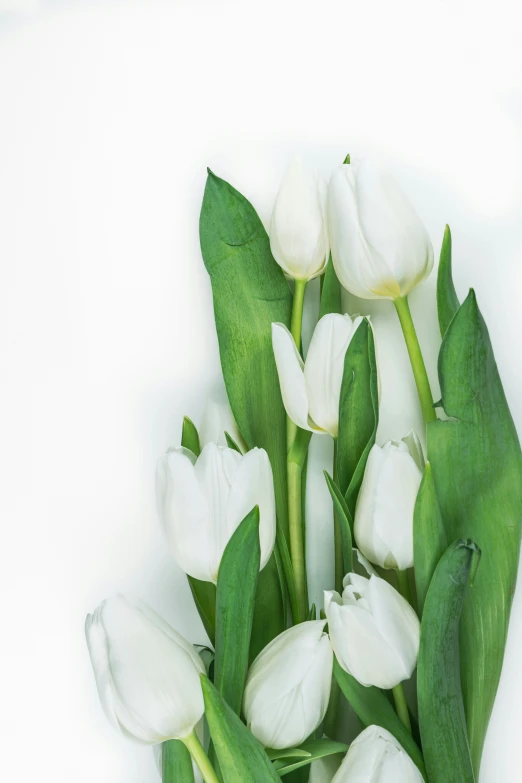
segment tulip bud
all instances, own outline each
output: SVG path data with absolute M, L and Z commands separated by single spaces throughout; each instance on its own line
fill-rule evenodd
M 352 743 L 337 773 L 331 783 L 423 783 L 423 777 L 409 756 L 391 733 L 380 727 L 371 724 Z
M 328 636 L 324 632 L 326 620 L 304 622 L 285 631 L 273 640 L 258 656 L 250 668 L 244 694 L 243 708 L 247 724 L 254 735 L 264 746 L 280 749 L 297 746 L 315 731 L 325 716 L 329 700 L 333 663 L 333 655 Z
M 270 231 L 270 243 L 273 256 L 286 274 L 295 279 L 307 281 L 323 273 L 327 264 L 329 252 L 326 219 L 326 184 L 318 180 L 314 173 L 305 168 L 297 158 L 291 164 L 287 170 L 279 190 L 272 215 Z
M 200 657 L 190 644 L 146 605 L 117 596 L 103 602 L 86 621 L 86 638 L 102 706 L 109 720 L 126 735 L 141 742 L 152 744 L 189 736 L 205 711 L 199 675 L 206 670 Z
M 223 448 L 226 448 L 228 444 L 225 436 L 226 431 L 244 453 L 247 449 L 235 420 L 225 392 L 221 395 L 217 395 L 208 397 L 203 414 L 199 431 L 201 448 L 209 443 L 214 443 Z
M 405 195 L 394 180 L 372 162 L 364 161 L 359 166 L 343 165 L 336 169 L 331 177 L 328 190 L 328 217 L 332 256 L 336 273 L 343 286 L 354 295 L 366 299 L 405 297 L 415 286 L 429 275 L 433 266 L 433 248 L 425 228 Z
M 344 578 L 342 599 L 336 591 L 325 592 L 325 608 L 331 643 L 340 666 L 365 686 L 373 685 L 385 689 L 391 689 L 411 677 L 416 665 L 420 638 L 420 624 L 417 616 L 407 601 L 386 581 L 374 575 L 367 578 L 351 572 Z
M 396 568 L 404 570 L 413 566 L 413 519 L 415 503 L 422 476 L 423 464 L 422 450 L 416 434 L 412 432 L 399 442 L 390 441 L 382 447 L 375 444 L 369 454 L 355 512 L 354 531 L 357 546 L 370 561 L 384 568 Z
M 174 559 L 185 572 L 195 578 L 216 583 L 220 561 L 229 539 L 240 523 L 255 506 L 259 506 L 260 524 L 261 569 L 268 563 L 275 543 L 276 525 L 275 501 L 272 472 L 267 453 L 262 449 L 254 448 L 243 456 L 231 448 L 221 448 L 210 442 L 203 449 L 197 461 L 192 453 L 182 449 L 171 449 L 158 462 L 156 477 L 157 503 Z
M 358 317 L 352 321 L 350 315 L 328 314 L 320 319 L 315 328 L 304 364 L 292 336 L 288 329 L 281 323 L 272 323 L 272 341 L 284 405 L 289 418 L 300 428 L 337 437 L 339 417 L 339 403 L 346 351 L 362 319 Z

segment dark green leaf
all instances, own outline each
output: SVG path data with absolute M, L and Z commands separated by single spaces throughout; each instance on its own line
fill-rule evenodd
M 243 693 L 248 667 L 250 642 L 253 619 L 255 598 L 260 564 L 259 509 L 257 505 L 242 521 L 229 540 L 220 563 L 217 586 L 216 615 L 215 674 L 214 683 L 233 711 L 239 715 L 241 709 Z
M 320 309 L 319 318 L 330 313 L 342 313 L 342 305 L 341 294 L 342 290 L 341 285 L 336 275 L 331 256 L 330 256 L 323 279 L 323 283 L 321 292 Z
M 171 740 L 163 743 L 161 748 L 162 754 L 162 783 L 194 783 L 194 778 L 192 762 L 190 754 L 182 741 L 178 740 Z
M 353 543 L 352 539 L 353 519 L 345 499 L 340 490 L 328 473 L 324 471 L 326 482 L 331 495 L 341 532 L 343 555 L 344 575 L 353 571 Z
M 301 745 L 300 749 L 308 752 L 308 756 L 305 758 L 287 760 L 280 765 L 278 763 L 278 772 L 281 777 L 293 771 L 311 763 L 316 760 L 333 754 L 346 753 L 349 745 L 325 738 L 321 739 L 309 740 Z
M 463 696 L 474 769 L 478 773 L 484 739 L 500 676 L 519 559 L 522 515 L 522 457 L 516 431 L 506 401 L 486 326 L 478 308 L 475 296 L 472 290 L 448 327 L 439 355 L 439 376 L 444 410 L 451 420 L 434 422 L 428 425 L 428 454 L 446 531 L 450 540 L 471 538 L 483 551 L 483 561 L 475 584 L 464 607 L 461 622 L 461 663 Z
M 337 443 L 337 483 L 346 498 L 352 517 L 363 476 L 368 454 L 375 441 L 378 419 L 378 382 L 373 333 L 369 320 L 365 318 L 360 324 L 351 341 L 346 353 L 340 398 L 339 415 L 339 433 Z
M 259 575 L 251 639 L 250 662 L 278 635 L 286 629 L 285 620 L 286 613 L 283 605 L 284 587 L 281 582 L 280 576 L 274 553 Z
M 199 436 L 197 429 L 191 419 L 185 416 L 183 420 L 182 431 L 181 445 L 194 453 L 197 458 L 200 454 L 201 450 Z
M 277 783 L 279 778 L 263 748 L 239 718 L 228 705 L 210 681 L 202 674 L 202 687 L 205 705 L 205 713 L 218 759 L 221 772 L 226 783 Z
M 335 658 L 334 661 L 334 675 L 344 695 L 365 727 L 372 725 L 377 725 L 388 730 L 395 737 L 412 759 L 426 779 L 426 775 L 421 752 L 410 734 L 398 717 L 391 703 L 383 691 L 377 688 L 363 686 L 353 677 L 342 669 Z
M 454 286 L 452 275 L 452 241 L 450 227 L 446 225 L 440 256 L 437 281 L 437 302 L 439 326 L 443 338 L 451 321 L 459 307 L 459 301 Z
M 438 562 L 448 546 L 448 542 L 436 493 L 430 463 L 428 462 L 425 467 L 423 477 L 416 500 L 414 515 L 414 549 L 415 577 L 417 597 L 419 612 L 422 614 L 426 594 L 432 577 Z
M 422 622 L 417 681 L 420 728 L 425 761 L 430 783 L 474 783 L 475 779 L 471 760 L 461 688 L 459 650 L 459 624 L 467 586 L 474 559 L 481 553 L 473 542 L 458 540 L 446 550 L 437 566 L 427 593 Z
M 225 436 L 227 444 L 228 447 L 234 450 L 240 454 L 242 454 L 242 452 L 238 445 L 234 440 L 229 434 L 229 433 L 225 431 Z
M 206 632 L 212 645 L 215 645 L 216 606 L 216 586 L 212 583 L 199 580 L 187 575 L 188 580 L 197 610 L 201 619 Z

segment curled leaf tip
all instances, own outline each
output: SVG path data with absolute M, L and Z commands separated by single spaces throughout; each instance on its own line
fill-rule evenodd
M 351 160 L 350 159 L 350 154 L 347 154 L 343 162 L 344 165 L 350 164 Z

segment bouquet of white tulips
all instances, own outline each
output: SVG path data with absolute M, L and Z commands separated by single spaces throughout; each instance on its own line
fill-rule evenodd
M 185 572 L 208 639 L 196 648 L 145 605 L 121 597 L 109 598 L 87 618 L 86 635 L 101 702 L 109 719 L 128 737 L 154 747 L 163 783 L 266 783 L 284 778 L 289 783 L 472 783 L 477 780 L 486 731 L 499 680 L 519 557 L 522 516 L 522 454 L 498 373 L 489 336 L 473 290 L 461 304 L 452 282 L 450 230 L 446 227 L 438 268 L 437 305 L 442 341 L 438 363 L 441 399 L 434 402 L 407 295 L 433 270 L 433 250 L 428 234 L 406 196 L 388 174 L 368 160 L 355 165 L 348 156 L 325 184 L 297 161 L 287 171 L 276 199 L 268 235 L 252 205 L 229 184 L 209 171 L 200 218 L 201 253 L 211 280 L 221 363 L 228 401 L 210 403 L 198 428 L 185 417 L 180 442 L 158 460 L 157 508 L 173 561 Z M 374 333 L 364 309 L 366 299 L 392 300 L 404 334 L 425 426 L 424 432 L 397 432 L 395 441 L 376 444 L 380 390 Z M 332 584 L 324 584 L 324 606 L 309 605 L 304 492 L 311 435 L 334 439 L 333 466 L 324 476 L 331 497 L 334 552 Z M 305 356 L 301 338 L 305 288 L 320 276 L 320 313 Z M 358 314 L 347 314 L 342 307 L 342 287 L 360 299 Z

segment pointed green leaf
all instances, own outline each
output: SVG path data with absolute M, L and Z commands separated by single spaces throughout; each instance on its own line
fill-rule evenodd
M 194 783 L 194 778 L 192 762 L 190 754 L 183 742 L 179 740 L 170 740 L 162 744 L 161 749 L 162 771 L 162 783 L 179 783 L 181 780 L 184 783 Z
M 464 607 L 461 623 L 461 665 L 463 694 L 474 769 L 478 773 L 484 739 L 500 676 L 519 559 L 522 516 L 522 457 L 518 437 L 507 404 L 495 360 L 487 328 L 478 308 L 475 296 L 472 290 L 451 322 L 445 335 L 439 357 L 439 376 L 444 409 L 450 420 L 430 423 L 427 430 L 428 454 L 445 528 L 450 540 L 471 538 L 483 551 L 483 560 L 474 586 Z
M 481 552 L 472 541 L 458 540 L 446 550 L 437 566 L 427 593 L 422 622 L 417 681 L 418 689 L 419 721 L 425 761 L 430 783 L 475 783 L 470 754 L 461 688 L 459 650 L 459 624 L 467 586 L 474 561 Z
M 395 737 L 412 759 L 426 779 L 426 775 L 421 752 L 411 735 L 399 719 L 391 703 L 383 691 L 377 688 L 363 686 L 353 677 L 342 669 L 335 658 L 334 660 L 334 676 L 347 700 L 365 727 L 374 724 L 386 729 Z
M 259 509 L 257 505 L 243 520 L 230 538 L 221 560 L 218 574 L 216 608 L 216 631 L 214 683 L 233 711 L 239 715 L 241 709 L 244 687 L 248 669 L 250 641 L 253 620 L 254 606 L 260 563 L 259 518 Z
M 216 750 L 221 772 L 226 783 L 277 783 L 279 778 L 263 748 L 226 702 L 217 690 L 206 677 L 202 675 L 202 687 L 205 705 L 205 712 L 211 736 Z
M 212 583 L 199 580 L 191 576 L 187 575 L 187 577 L 194 601 L 205 630 L 212 645 L 215 644 L 216 603 L 216 586 Z
M 438 562 L 448 546 L 448 542 L 436 493 L 430 464 L 427 462 L 425 467 L 414 510 L 414 554 L 416 591 L 419 611 L 422 614 L 426 594 L 432 577 Z
M 265 748 L 265 751 L 270 760 L 274 761 L 275 760 L 291 758 L 307 758 L 311 757 L 311 753 L 309 751 L 293 747 L 295 748 L 281 749 L 277 749 Z
M 458 309 L 460 305 L 455 289 L 452 276 L 452 241 L 450 227 L 446 225 L 440 256 L 437 280 L 437 304 L 439 324 L 441 335 L 444 336 L 451 321 Z
M 331 495 L 341 532 L 344 572 L 346 574 L 353 571 L 353 542 L 352 538 L 353 520 L 345 499 L 342 494 L 339 488 L 330 476 L 327 471 L 323 471 Z
M 328 313 L 342 313 L 341 285 L 336 275 L 331 256 L 330 256 L 323 279 L 321 294 L 319 319 Z
M 337 443 L 337 482 L 341 490 L 345 495 L 352 517 L 355 509 L 355 504 L 362 480 L 368 454 L 375 441 L 378 419 L 378 382 L 373 333 L 369 320 L 365 318 L 360 324 L 351 341 L 346 353 L 339 405 L 339 433 Z
M 278 764 L 278 775 L 283 776 L 306 765 L 310 765 L 312 762 L 330 755 L 342 753 L 346 753 L 349 745 L 326 738 L 307 741 L 300 746 L 300 750 L 307 751 L 308 755 L 306 758 L 294 759 L 286 759 L 284 763 Z
M 240 454 L 242 454 L 242 452 L 238 445 L 230 435 L 229 433 L 225 431 L 225 436 L 227 444 L 228 447 L 234 450 Z
M 181 445 L 194 453 L 197 458 L 201 451 L 198 431 L 191 419 L 185 416 L 183 420 L 182 431 Z

